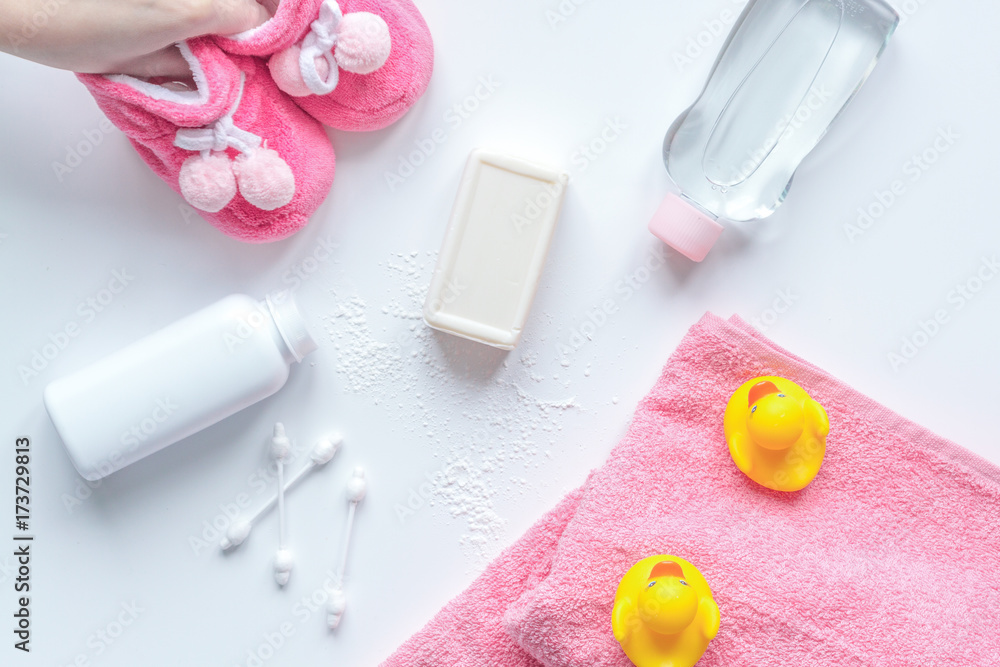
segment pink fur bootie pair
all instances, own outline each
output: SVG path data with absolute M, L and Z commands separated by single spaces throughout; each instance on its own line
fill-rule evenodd
M 192 206 L 223 233 L 246 242 L 261 243 L 284 239 L 303 227 L 328 194 L 335 172 L 335 153 L 323 125 L 346 131 L 372 131 L 394 123 L 417 101 L 427 87 L 433 66 L 433 45 L 427 26 L 411 0 L 281 0 L 270 20 L 251 30 L 236 35 L 195 37 L 177 45 L 192 71 L 193 90 L 125 75 L 78 75 L 109 119 L 124 132 L 145 162 Z

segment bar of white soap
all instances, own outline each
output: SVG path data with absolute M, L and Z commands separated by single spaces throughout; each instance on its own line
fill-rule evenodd
M 475 149 L 468 160 L 424 308 L 424 319 L 432 328 L 503 349 L 512 350 L 519 340 L 533 301 L 553 235 L 569 178 L 566 173 L 513 157 Z

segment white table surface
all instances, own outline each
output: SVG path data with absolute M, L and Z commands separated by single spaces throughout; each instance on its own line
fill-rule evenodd
M 956 290 L 1000 253 L 1000 232 L 992 192 L 1000 151 L 995 37 L 1000 7 L 971 0 L 907 0 L 908 16 L 879 67 L 844 117 L 801 168 L 786 204 L 770 220 L 727 234 L 702 265 L 673 256 L 632 294 L 620 287 L 659 247 L 644 225 L 670 186 L 659 153 L 668 124 L 699 92 L 722 40 L 704 32 L 705 52 L 684 64 L 675 59 L 709 23 L 740 9 L 740 2 L 562 2 L 575 10 L 553 26 L 559 0 L 420 1 L 436 40 L 437 67 L 428 93 L 399 124 L 371 135 L 332 133 L 339 169 L 331 195 L 307 228 L 289 240 L 265 246 L 243 245 L 182 212 L 177 195 L 145 168 L 119 131 L 100 134 L 102 116 L 86 90 L 67 73 L 0 56 L 0 293 L 4 307 L 0 383 L 0 468 L 11 495 L 15 436 L 32 438 L 33 652 L 24 657 L 6 629 L 0 663 L 40 665 L 252 665 L 267 635 L 286 627 L 292 633 L 263 664 L 376 665 L 468 584 L 488 561 L 603 461 L 679 339 L 707 311 L 759 320 L 773 339 L 902 414 L 1000 464 L 996 422 L 1000 280 L 990 280 L 962 308 Z M 82 487 L 41 404 L 45 384 L 231 292 L 263 293 L 293 286 L 321 345 L 279 394 L 88 489 Z M 567 200 L 523 343 L 509 355 L 428 331 L 416 317 L 466 158 L 474 147 L 496 148 L 564 167 L 573 175 Z M 191 544 L 238 494 L 264 499 L 251 475 L 264 464 L 267 435 L 277 419 L 303 448 L 329 430 L 345 434 L 341 455 L 289 496 L 290 536 L 298 561 L 289 587 L 279 591 L 269 573 L 276 540 L 272 514 L 231 557 Z M 301 600 L 319 590 L 340 549 L 347 510 L 342 490 L 355 464 L 367 468 L 371 492 L 358 514 L 347 584 L 350 602 L 340 630 L 332 635 Z M 440 127 L 448 139 L 393 192 L 383 175 Z M 844 228 L 898 178 L 906 191 L 865 233 L 851 242 Z M 71 321 L 81 330 L 38 375 L 23 382 L 18 368 Z M 888 358 L 941 309 L 949 319 L 909 363 L 894 369 Z M 0 547 L 0 612 L 9 625 L 14 606 L 11 547 Z M 499 84 L 460 125 L 446 121 L 447 110 L 475 93 L 482 77 Z M 92 317 L 80 304 L 99 296 L 117 269 L 133 277 L 126 289 Z M 915 182 L 912 161 L 949 130 L 958 137 Z M 467 484 L 418 494 L 427 477 L 459 465 L 469 477 Z M 59 181 L 52 166 L 87 137 L 103 139 Z M 621 132 L 593 161 L 580 158 L 579 147 L 599 138 L 610 120 Z M 618 310 L 585 340 L 572 337 L 608 298 Z M 767 312 L 782 292 L 793 302 L 781 315 Z

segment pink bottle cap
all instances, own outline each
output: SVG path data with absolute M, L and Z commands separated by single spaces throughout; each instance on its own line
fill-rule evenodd
M 676 195 L 671 194 L 666 197 L 648 225 L 650 232 L 683 255 L 696 262 L 701 262 L 715 243 L 724 228 L 717 221 Z

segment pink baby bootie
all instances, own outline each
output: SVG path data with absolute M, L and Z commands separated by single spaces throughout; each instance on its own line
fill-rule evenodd
M 216 38 L 221 48 L 230 52 L 270 57 L 268 64 L 272 77 L 280 89 L 292 97 L 303 109 L 325 124 L 337 129 L 359 131 L 381 129 L 398 120 L 426 90 L 433 67 L 433 42 L 423 18 L 410 0 L 281 0 L 273 17 L 262 26 L 240 34 Z
M 209 38 L 196 38 L 177 45 L 192 70 L 195 90 L 178 90 L 126 75 L 78 75 L 109 119 L 126 134 L 144 161 L 192 206 L 224 234 L 252 243 L 275 241 L 287 237 L 303 227 L 327 195 L 334 176 L 335 160 L 333 148 L 321 125 L 304 112 L 277 89 L 264 64 L 254 58 L 226 54 Z

